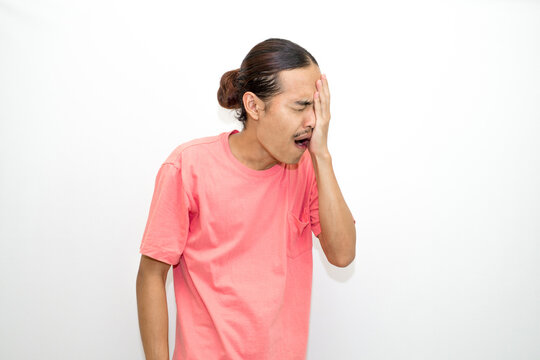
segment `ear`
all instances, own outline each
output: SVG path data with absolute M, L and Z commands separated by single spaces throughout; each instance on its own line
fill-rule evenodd
M 264 111 L 264 104 L 254 93 L 250 92 L 245 92 L 242 99 L 247 113 L 253 120 L 258 120 L 261 112 Z

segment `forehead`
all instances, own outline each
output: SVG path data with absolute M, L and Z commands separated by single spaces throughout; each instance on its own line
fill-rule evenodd
M 314 93 L 316 90 L 316 81 L 320 78 L 321 74 L 317 65 L 312 65 L 308 67 L 280 71 L 279 76 L 282 90 L 283 92 L 279 95 L 285 102 L 292 102 L 304 99 L 308 100 L 312 98 Z

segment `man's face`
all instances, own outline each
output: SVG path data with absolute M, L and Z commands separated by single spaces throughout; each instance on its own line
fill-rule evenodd
M 316 81 L 322 77 L 318 66 L 313 64 L 308 67 L 282 71 L 278 74 L 283 92 L 273 97 L 271 103 L 264 111 L 260 113 L 256 131 L 257 137 L 261 144 L 270 155 L 280 162 L 292 164 L 298 163 L 302 155 L 307 148 L 308 142 L 302 145 L 295 142 L 295 139 L 309 137 L 316 121 L 314 109 L 313 98 L 316 88 Z

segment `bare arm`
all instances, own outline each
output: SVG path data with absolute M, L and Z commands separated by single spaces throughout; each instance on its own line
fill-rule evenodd
M 318 189 L 319 213 L 321 232 L 319 239 L 323 250 L 329 262 L 338 267 L 346 267 L 355 259 L 356 233 L 354 219 L 343 197 L 333 170 L 331 157 L 329 153 L 321 155 L 312 155 L 312 160 L 315 171 Z
M 165 284 L 168 271 L 171 265 L 167 264 L 142 254 L 136 284 L 136 288 L 139 324 L 142 341 L 145 354 L 147 360 L 169 360 L 168 337 L 168 314 Z
M 329 262 L 336 266 L 343 267 L 347 266 L 355 259 L 356 237 L 356 232 L 354 219 L 343 197 L 333 170 L 332 161 L 327 145 L 327 140 L 330 117 L 330 94 L 327 80 L 325 75 L 321 75 L 321 79 L 316 81 L 317 90 L 314 94 L 314 109 L 316 122 L 308 148 L 311 156 L 317 182 L 321 233 L 318 237 L 324 252 Z

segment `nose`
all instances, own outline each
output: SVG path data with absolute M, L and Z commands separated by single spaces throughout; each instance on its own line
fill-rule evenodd
M 303 123 L 304 128 L 309 126 L 313 129 L 315 127 L 316 119 L 315 112 L 313 111 L 308 111 L 304 120 L 304 125 Z

